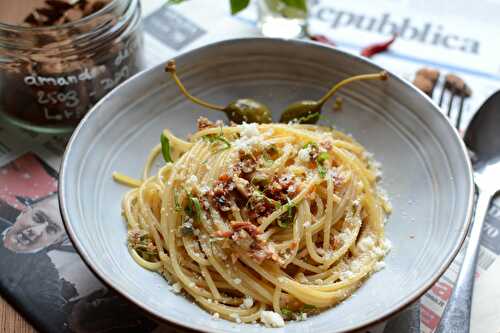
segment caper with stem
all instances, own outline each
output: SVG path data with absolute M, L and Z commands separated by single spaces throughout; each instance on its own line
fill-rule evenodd
M 224 112 L 231 121 L 240 124 L 244 122 L 251 123 L 272 123 L 271 111 L 264 105 L 254 100 L 246 98 L 236 100 L 232 102 L 225 107 L 209 103 L 191 95 L 181 82 L 176 72 L 176 65 L 175 60 L 169 60 L 164 68 L 166 72 L 170 73 L 177 86 L 178 86 L 183 95 L 193 102 L 202 106 L 212 109 Z
M 354 76 L 341 81 L 332 87 L 323 97 L 316 101 L 312 100 L 306 100 L 295 102 L 289 105 L 283 112 L 280 119 L 280 122 L 287 123 L 291 121 L 295 121 L 299 123 L 310 124 L 316 123 L 319 119 L 321 111 L 323 106 L 333 94 L 345 85 L 352 82 L 364 80 L 386 80 L 388 76 L 386 72 L 382 70 L 382 72 L 371 74 L 366 74 Z

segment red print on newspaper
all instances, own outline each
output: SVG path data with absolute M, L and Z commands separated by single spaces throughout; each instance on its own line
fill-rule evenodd
M 24 210 L 28 205 L 19 198 L 29 198 L 35 201 L 57 191 L 57 180 L 48 173 L 45 169 L 40 167 L 40 162 L 34 154 L 29 153 L 20 157 L 14 161 L 6 165 L 0 169 L 0 199 L 7 203 L 11 206 L 19 210 Z

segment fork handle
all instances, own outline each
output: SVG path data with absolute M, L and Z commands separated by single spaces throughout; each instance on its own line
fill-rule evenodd
M 462 333 L 469 332 L 470 328 L 470 319 L 472 299 L 477 260 L 480 244 L 481 233 L 487 213 L 492 195 L 479 189 L 477 203 L 472 226 L 462 265 L 454 288 L 441 319 L 439 326 L 435 332 L 438 333 Z

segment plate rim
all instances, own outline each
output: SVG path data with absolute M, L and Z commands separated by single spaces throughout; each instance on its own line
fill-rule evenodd
M 465 169 L 467 175 L 466 184 L 469 189 L 466 199 L 467 203 L 466 211 L 459 235 L 459 240 L 445 258 L 444 263 L 436 273 L 434 277 L 430 279 L 405 299 L 388 310 L 384 310 L 379 318 L 374 320 L 366 320 L 354 325 L 347 330 L 335 331 L 342 332 L 357 331 L 381 323 L 415 302 L 432 287 L 449 267 L 457 255 L 465 240 L 472 219 L 474 188 L 472 165 L 464 142 L 457 131 L 452 126 L 430 97 L 419 90 L 406 80 L 370 60 L 318 42 L 305 40 L 259 37 L 245 37 L 219 41 L 201 46 L 188 51 L 179 53 L 171 59 L 188 56 L 207 49 L 234 44 L 264 41 L 269 42 L 294 44 L 298 46 L 319 48 L 338 53 L 345 57 L 368 64 L 388 73 L 392 80 L 396 80 L 431 105 L 435 116 L 444 120 L 451 133 L 452 140 L 459 143 L 460 151 L 459 158 L 465 162 Z M 65 229 L 75 248 L 85 264 L 90 270 L 104 285 L 108 286 L 127 300 L 161 322 L 170 324 L 197 332 L 217 332 L 211 329 L 205 330 L 192 324 L 163 316 L 150 308 L 140 300 L 133 297 L 115 287 L 112 281 L 101 275 L 98 270 L 86 255 L 82 245 L 73 229 L 65 197 L 67 167 L 72 149 L 81 132 L 90 118 L 101 109 L 106 110 L 102 106 L 110 98 L 115 95 L 120 88 L 144 75 L 155 71 L 166 62 L 162 62 L 152 67 L 137 73 L 117 86 L 96 104 L 92 108 L 82 119 L 72 134 L 63 154 L 60 170 L 58 191 L 59 207 Z

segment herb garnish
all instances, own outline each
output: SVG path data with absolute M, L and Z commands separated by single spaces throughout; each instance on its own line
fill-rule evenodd
M 179 194 L 178 192 L 174 190 L 174 199 L 175 211 L 179 212 L 182 209 L 180 204 L 178 200 L 179 198 L 178 199 Z
M 326 169 L 323 165 L 319 165 L 317 166 L 318 174 L 319 174 L 321 178 L 325 178 L 327 170 Z
M 318 144 L 316 142 L 310 141 L 308 142 L 301 148 L 306 149 L 309 147 L 314 148 L 318 148 Z
M 318 170 L 318 172 L 321 178 L 325 178 L 327 170 L 326 169 L 324 165 L 324 164 L 329 158 L 329 154 L 326 152 L 321 152 L 318 156 L 316 160 L 318 164 L 317 168 Z
M 317 160 L 317 162 L 322 165 L 329 159 L 329 154 L 326 152 L 322 152 L 318 155 Z
M 291 201 L 287 196 L 286 198 L 288 203 L 284 205 L 287 211 L 285 216 L 283 216 L 277 221 L 278 225 L 282 228 L 288 228 L 293 222 L 293 217 L 295 213 L 295 208 Z
M 295 313 L 291 310 L 285 307 L 283 308 L 281 308 L 281 314 L 287 319 L 291 319 L 293 314 Z
M 164 160 L 168 163 L 173 163 L 173 160 L 171 156 L 169 139 L 162 133 L 160 139 L 161 145 L 161 149 Z
M 307 312 L 307 311 L 311 311 L 316 309 L 316 306 L 308 304 L 304 304 L 302 308 L 302 311 Z
M 220 134 L 217 135 L 213 134 L 208 134 L 203 136 L 203 138 L 212 144 L 218 141 L 223 143 L 225 146 L 226 147 L 221 150 L 225 150 L 228 149 L 231 147 L 231 143 L 223 136 L 223 131 L 221 126 L 220 131 L 221 129 Z
M 198 221 L 200 220 L 201 216 L 201 205 L 199 199 L 195 197 L 189 192 L 185 189 L 183 190 L 185 190 L 188 197 L 188 203 L 184 208 L 185 213 L 190 217 Z

